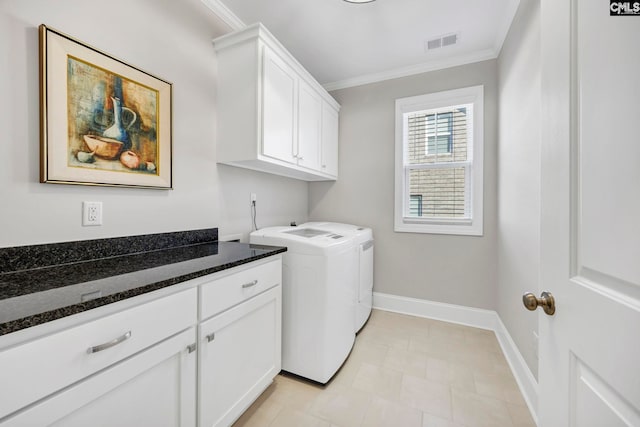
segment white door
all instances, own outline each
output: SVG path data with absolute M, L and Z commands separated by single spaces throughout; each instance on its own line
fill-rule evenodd
M 586 427 L 640 426 L 640 80 L 640 16 L 609 16 L 609 2 L 600 0 L 542 0 L 541 17 L 542 56 L 542 154 L 541 291 L 549 291 L 555 296 L 556 312 L 552 317 L 539 310 L 540 344 L 539 387 L 539 426 L 544 427 L 576 426 Z
M 338 112 L 325 102 L 323 102 L 322 109 L 322 142 L 321 171 L 330 175 L 338 177 L 338 152 L 339 130 L 339 121 Z
M 297 143 L 297 136 L 295 132 L 295 125 L 297 121 L 296 99 L 297 93 L 297 77 L 292 69 L 272 51 L 265 47 L 263 70 L 262 127 L 262 154 L 277 159 L 292 163 L 297 163 L 294 156 Z
M 320 97 L 312 87 L 300 79 L 299 86 L 298 109 L 298 144 L 297 155 L 298 165 L 315 170 L 320 170 L 321 123 L 322 113 L 322 101 Z
M 199 427 L 225 427 L 231 425 L 269 385 L 281 369 L 281 286 L 278 285 L 202 323 L 200 328 L 199 347 Z

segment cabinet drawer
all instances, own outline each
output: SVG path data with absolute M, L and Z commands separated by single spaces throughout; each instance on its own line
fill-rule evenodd
M 272 287 L 280 284 L 282 272 L 281 262 L 279 259 L 255 267 L 251 267 L 247 269 L 202 285 L 201 290 L 200 306 L 201 319 L 205 319 L 223 311 Z
M 0 384 L 2 384 L 0 399 L 0 418 L 52 393 L 132 355 L 154 344 L 191 326 L 196 324 L 197 290 L 194 288 L 131 308 L 0 352 Z

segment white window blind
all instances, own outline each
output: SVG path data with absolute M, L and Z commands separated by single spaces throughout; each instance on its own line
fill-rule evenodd
M 395 231 L 482 235 L 482 150 L 483 86 L 472 87 L 396 100 L 396 192 Z
M 473 142 L 472 130 L 473 116 L 473 104 L 465 104 L 437 109 L 419 111 L 405 114 L 407 132 L 406 137 L 406 155 L 404 161 L 404 169 L 407 192 L 412 195 L 421 195 L 420 202 L 422 206 L 412 209 L 409 204 L 403 215 L 408 218 L 455 219 L 471 219 L 470 193 L 471 181 L 470 173 Z

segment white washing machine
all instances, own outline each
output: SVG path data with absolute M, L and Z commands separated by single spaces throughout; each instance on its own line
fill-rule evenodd
M 357 275 L 354 282 L 356 300 L 355 309 L 355 331 L 357 332 L 363 327 L 370 315 L 372 310 L 373 288 L 374 252 L 374 243 L 372 229 L 355 225 L 329 222 L 309 222 L 301 225 L 301 227 L 311 227 L 317 229 L 324 230 L 341 235 L 353 237 L 358 252 L 357 261 L 358 265 L 357 270 Z
M 282 369 L 301 376 L 324 384 L 332 377 L 346 359 L 352 349 L 355 337 L 355 291 L 352 284 L 357 274 L 357 250 L 353 237 L 314 228 L 301 226 L 297 227 L 274 227 L 261 229 L 250 234 L 250 243 L 280 246 L 285 246 L 289 249 L 283 254 L 282 353 Z

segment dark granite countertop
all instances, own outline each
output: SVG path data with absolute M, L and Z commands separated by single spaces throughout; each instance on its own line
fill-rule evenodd
M 217 228 L 191 232 L 169 233 L 131 237 L 12 248 L 0 248 L 0 336 L 9 333 L 163 288 L 280 253 L 285 252 L 286 248 L 217 241 Z

